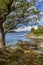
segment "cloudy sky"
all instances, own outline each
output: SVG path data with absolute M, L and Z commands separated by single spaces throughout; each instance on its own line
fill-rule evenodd
M 43 0 L 39 0 L 37 3 L 36 7 L 38 7 L 36 8 L 40 10 L 42 15 L 43 15 L 43 4 Z M 41 23 L 39 24 L 43 26 L 43 16 L 42 17 L 39 23 Z
M 38 2 L 36 4 L 36 8 L 41 11 L 42 16 L 43 14 L 43 0 L 37 0 Z M 41 26 L 42 25 L 43 27 L 43 16 L 39 22 Z M 27 0 L 29 1 L 31 0 Z
M 37 4 L 37 8 L 41 11 L 43 12 L 43 0 L 39 0 L 39 2 Z

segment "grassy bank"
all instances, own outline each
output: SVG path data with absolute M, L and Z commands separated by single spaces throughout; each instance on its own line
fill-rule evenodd
M 43 37 L 43 34 L 39 33 L 38 34 L 34 34 L 34 32 L 31 32 L 26 35 L 27 37 L 30 36 L 38 36 Z
M 24 48 L 24 45 L 18 45 L 18 48 L 14 49 L 10 48 L 11 47 L 4 49 L 0 49 L 0 65 L 43 65 L 43 53 L 39 53 L 35 51 L 31 50 L 27 50 L 26 47 L 24 50 L 23 46 Z
M 43 26 L 41 26 L 36 29 L 32 28 L 30 33 L 27 34 L 27 36 L 38 36 L 43 37 Z

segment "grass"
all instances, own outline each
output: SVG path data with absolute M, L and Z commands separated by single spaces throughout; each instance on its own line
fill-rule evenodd
M 43 37 L 43 34 L 38 33 L 40 34 L 35 34 L 32 32 L 31 32 L 26 35 L 27 37 L 34 36 L 38 36 Z
M 37 29 L 32 28 L 30 33 L 26 35 L 29 36 L 42 36 L 43 38 L 43 26 L 40 26 L 42 27 L 38 27 Z
M 8 49 L 0 49 L 0 65 L 43 65 L 43 53 L 38 53 L 32 50 L 23 49 L 23 47 L 19 45 L 18 44 L 18 48 L 14 50 L 15 49 L 10 49 L 10 47 L 8 51 Z M 13 50 L 12 52 L 10 51 Z

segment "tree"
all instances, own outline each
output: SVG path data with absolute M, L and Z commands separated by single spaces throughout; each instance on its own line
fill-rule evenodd
M 0 43 L 2 48 L 5 47 L 5 33 L 6 33 L 11 30 L 17 28 L 17 25 L 20 24 L 28 24 L 29 21 L 35 21 L 35 23 L 37 19 L 38 21 L 39 15 L 39 11 L 35 10 L 37 9 L 35 8 L 33 3 L 31 2 L 26 1 L 28 0 L 0 0 L 0 27 L 2 35 L 2 42 Z
M 35 30 L 32 26 L 31 31 L 32 32 Z

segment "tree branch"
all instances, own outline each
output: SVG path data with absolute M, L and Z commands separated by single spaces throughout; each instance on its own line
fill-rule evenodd
M 7 6 L 8 12 L 4 14 L 5 20 L 6 18 L 6 16 L 9 15 L 10 11 L 11 13 L 11 6 L 13 2 L 13 0 L 9 0 L 9 3 L 8 1 Z
M 7 2 L 8 14 L 11 12 L 11 6 L 13 2 L 13 0 L 9 0 L 8 4 Z

